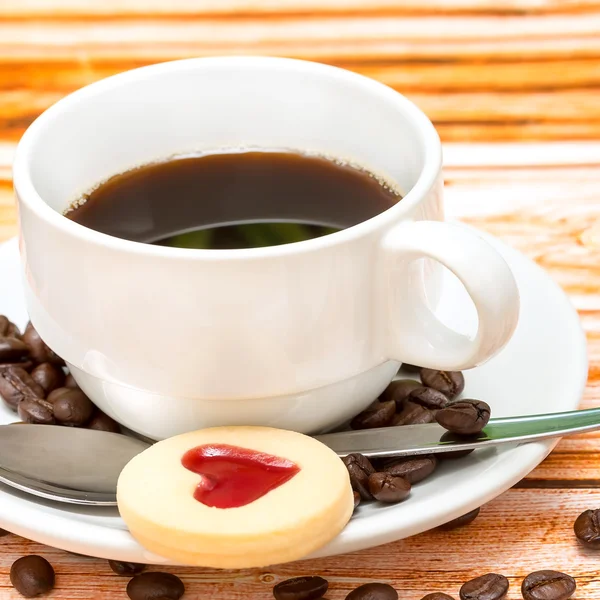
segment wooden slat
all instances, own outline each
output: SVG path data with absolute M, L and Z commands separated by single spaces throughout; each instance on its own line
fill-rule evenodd
M 182 36 L 181 41 L 192 41 L 197 34 L 205 34 L 201 42 L 207 44 L 217 41 L 255 41 L 261 36 L 274 40 L 287 40 L 291 38 L 307 42 L 350 39 L 354 44 L 377 39 L 427 41 L 457 41 L 465 44 L 487 38 L 492 40 L 533 38 L 531 40 L 596 37 L 600 10 L 588 10 L 582 19 L 580 14 L 518 15 L 465 16 L 409 15 L 355 15 L 346 11 L 343 15 L 322 15 L 317 11 L 312 13 L 311 18 L 281 15 L 278 19 L 270 20 L 260 16 L 221 19 L 204 12 L 178 19 L 151 18 L 147 16 L 142 20 L 135 18 L 120 19 L 68 20 L 55 19 L 39 23 L 36 19 L 20 21 L 3 21 L 0 25 L 2 44 L 28 44 L 54 41 L 62 44 L 95 43 L 103 33 L 109 33 L 106 42 L 126 39 L 121 33 L 127 30 L 127 38 L 134 42 L 174 39 L 172 33 L 176 31 Z M 35 33 L 35 38 L 22 38 L 23 32 Z
M 436 121 L 435 125 L 443 141 L 448 142 L 462 142 L 467 141 L 476 143 L 493 141 L 500 142 L 528 141 L 583 140 L 595 140 L 600 138 L 600 122 L 566 122 L 560 123 L 534 120 L 513 123 L 497 122 L 451 123 Z
M 416 93 L 429 90 L 433 92 L 496 92 L 534 90 L 541 91 L 555 91 L 570 88 L 586 88 L 595 87 L 600 84 L 600 65 L 597 60 L 585 59 L 544 61 L 522 60 L 505 61 L 507 62 L 472 61 L 414 62 L 386 64 L 369 63 L 365 64 L 344 64 L 345 67 L 381 81 L 405 93 L 414 91 Z
M 194 17 L 169 20 L 161 19 L 88 20 L 14 21 L 0 21 L 0 46 L 4 48 L 40 47 L 47 43 L 70 48 L 92 48 L 101 41 L 108 45 L 156 43 L 163 45 L 169 42 L 189 43 L 206 48 L 225 43 L 234 47 L 244 43 L 302 43 L 306 45 L 351 42 L 361 56 L 364 44 L 388 41 L 403 41 L 407 43 L 453 43 L 465 48 L 471 43 L 485 40 L 492 43 L 510 40 L 517 44 L 521 41 L 534 43 L 552 40 L 577 40 L 580 45 L 597 37 L 600 11 L 589 11 L 584 15 L 550 15 L 538 17 L 518 16 L 402 16 L 321 16 L 316 12 L 308 22 L 304 17 L 282 17 L 276 20 L 257 18 L 236 18 L 218 19 L 201 13 Z
M 37 114 L 68 92 L 105 76 L 153 62 L 179 58 L 220 54 L 265 54 L 306 58 L 343 66 L 372 77 L 405 93 L 431 117 L 445 141 L 596 139 L 600 136 L 600 119 L 597 98 L 600 86 L 600 10 L 590 6 L 582 13 L 554 14 L 551 2 L 542 15 L 525 11 L 520 14 L 442 16 L 438 14 L 378 15 L 314 11 L 310 16 L 280 11 L 276 19 L 261 17 L 261 3 L 256 4 L 256 13 L 219 18 L 209 11 L 183 17 L 176 12 L 167 19 L 151 14 L 142 19 L 128 13 L 120 18 L 80 18 L 16 19 L 0 21 L 0 136 L 15 141 Z
M 364 13 L 368 14 L 387 13 L 447 14 L 460 13 L 504 13 L 523 14 L 574 13 L 600 7 L 599 0 L 405 0 L 401 3 L 396 0 L 376 0 L 367 3 L 361 0 L 176 0 L 166 3 L 161 0 L 110 0 L 102 3 L 91 0 L 54 0 L 51 4 L 42 0 L 4 0 L 0 6 L 0 12 L 3 16 L 38 18 L 64 16 L 106 17 L 115 18 L 126 16 L 144 17 L 151 15 L 166 18 L 172 16 L 204 14 L 243 15 L 248 14 L 273 15 L 288 14 L 311 15 L 317 13 Z
M 514 92 L 528 90 L 543 92 L 551 91 L 594 88 L 600 86 L 600 62 L 594 59 L 576 59 L 547 61 L 523 60 L 501 61 L 463 61 L 459 60 L 408 62 L 395 61 L 391 64 L 384 61 L 369 61 L 357 62 L 337 61 L 336 65 L 378 80 L 403 92 L 447 92 Z M 0 58 L 0 92 L 27 89 L 46 90 L 66 93 L 100 79 L 127 70 L 150 64 L 149 61 L 112 60 L 97 60 L 90 56 L 84 61 L 73 58 L 61 61 L 40 60 L 14 61 Z
M 58 57 L 72 60 L 75 56 L 165 59 L 183 55 L 249 52 L 317 57 L 321 60 L 333 61 L 336 57 L 359 60 L 407 60 L 421 57 L 438 60 L 446 60 L 469 57 L 481 59 L 497 56 L 511 56 L 515 58 L 547 56 L 575 58 L 588 55 L 597 56 L 600 49 L 600 41 L 597 36 L 600 11 L 593 10 L 582 15 L 510 16 L 405 16 L 321 16 L 317 13 L 308 21 L 303 17 L 285 17 L 275 20 L 255 18 L 238 18 L 216 19 L 204 14 L 182 19 L 40 21 L 0 21 L 0 54 L 10 58 L 43 58 L 54 60 Z

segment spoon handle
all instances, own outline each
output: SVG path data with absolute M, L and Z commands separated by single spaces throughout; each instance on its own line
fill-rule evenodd
M 414 425 L 344 432 L 323 435 L 316 438 L 341 456 L 352 453 L 360 453 L 368 457 L 396 457 L 482 448 L 504 444 L 532 442 L 577 433 L 600 430 L 600 408 L 557 413 L 490 419 L 489 423 L 477 437 L 455 437 L 437 424 Z

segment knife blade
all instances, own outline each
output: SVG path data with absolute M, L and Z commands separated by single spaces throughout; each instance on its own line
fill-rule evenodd
M 502 444 L 527 443 L 569 434 L 600 429 L 600 408 L 565 412 L 491 419 L 487 425 L 479 435 L 471 437 L 462 437 L 450 433 L 436 423 L 340 432 L 314 436 L 341 456 L 353 453 L 359 453 L 371 458 L 384 457 L 396 457 L 427 454 L 483 448 Z

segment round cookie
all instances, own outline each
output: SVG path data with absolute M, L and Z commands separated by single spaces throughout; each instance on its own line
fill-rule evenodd
M 132 535 L 147 549 L 163 556 L 186 564 L 219 568 L 240 568 L 261 567 L 300 559 L 326 544 L 343 529 L 353 513 L 353 495 L 346 467 L 335 453 L 313 438 L 294 432 L 262 427 L 218 427 L 184 434 L 157 443 L 130 461 L 120 475 L 117 492 L 119 510 Z M 183 466 L 182 458 L 192 450 L 224 446 L 265 455 L 268 460 L 292 467 L 278 485 L 246 504 L 225 508 L 216 507 L 210 495 L 204 500 L 202 488 L 219 491 L 218 487 L 228 475 L 200 474 Z

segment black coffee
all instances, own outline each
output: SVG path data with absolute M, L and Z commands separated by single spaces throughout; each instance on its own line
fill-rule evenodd
M 388 185 L 367 171 L 321 157 L 289 152 L 253 151 L 183 157 L 143 166 L 111 178 L 90 193 L 66 213 L 67 217 L 92 229 L 117 237 L 140 242 L 188 248 L 208 248 L 221 249 L 271 246 L 315 238 L 359 223 L 381 213 L 400 200 L 400 195 Z

